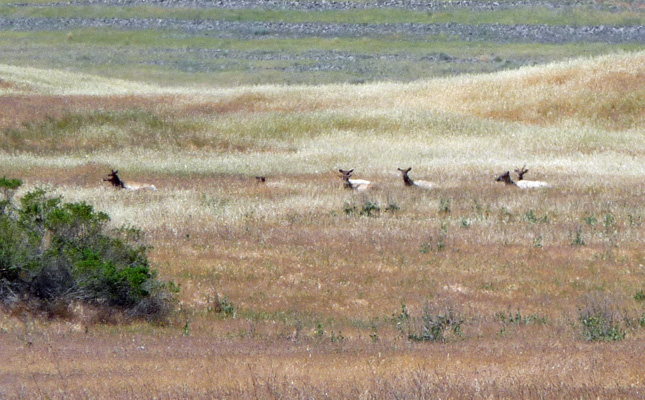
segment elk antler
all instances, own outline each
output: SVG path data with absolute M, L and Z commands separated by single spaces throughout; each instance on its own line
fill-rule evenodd
M 523 167 L 519 169 L 515 169 L 514 171 L 518 174 L 518 180 L 523 180 L 523 176 L 529 171 L 524 165 Z

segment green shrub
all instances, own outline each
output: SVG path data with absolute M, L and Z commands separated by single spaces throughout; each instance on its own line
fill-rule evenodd
M 597 341 L 601 340 L 608 341 L 619 341 L 624 339 L 627 333 L 619 327 L 618 324 L 613 323 L 613 321 L 605 319 L 602 315 L 596 315 L 580 313 L 580 320 L 583 325 L 583 335 L 586 341 Z
M 220 299 L 218 295 L 215 299 L 212 307 L 209 307 L 209 310 L 221 315 L 225 317 L 230 317 L 235 318 L 237 314 L 234 304 L 229 300 L 227 295 Z
M 634 295 L 634 299 L 638 302 L 644 302 L 645 300 L 645 294 L 644 290 L 640 290 Z
M 44 189 L 37 189 L 22 196 L 19 206 L 6 199 L 0 215 L 0 302 L 10 305 L 26 300 L 44 307 L 48 305 L 76 301 L 122 310 L 128 316 L 155 319 L 168 315 L 172 307 L 176 286 L 172 283 L 158 281 L 155 271 L 151 270 L 146 246 L 139 243 L 142 235 L 136 228 L 125 227 L 110 232 L 107 226 L 110 217 L 102 212 L 97 212 L 88 203 L 64 203 L 60 197 L 49 196 Z
M 439 212 L 442 213 L 447 214 L 451 213 L 451 205 L 452 201 L 450 198 L 446 198 L 440 197 Z
M 462 337 L 462 332 L 461 327 L 465 321 L 453 310 L 449 308 L 440 313 L 434 314 L 429 305 L 425 306 L 422 317 L 411 317 L 405 304 L 402 304 L 402 309 L 400 314 L 393 315 L 393 321 L 397 330 L 406 335 L 409 340 L 418 342 L 425 341 L 438 341 L 443 342 L 447 341 L 450 335 L 457 337 Z
M 572 245 L 575 246 L 583 246 L 586 244 L 582 236 L 582 229 L 579 225 L 576 230 L 572 239 Z
M 363 203 L 360 209 L 355 203 L 346 202 L 344 208 L 344 214 L 349 215 L 357 214 L 361 216 L 376 217 L 380 215 L 381 209 L 378 203 L 368 200 Z M 390 210 L 386 207 L 386 211 Z M 398 210 L 398 205 L 397 208 L 395 211 Z
M 371 217 L 370 216 L 378 215 L 379 214 L 381 210 L 380 206 L 376 203 L 369 201 L 368 201 L 364 203 L 360 213 L 361 214 L 359 215 Z
M 583 335 L 584 339 L 588 341 L 619 341 L 624 339 L 626 335 L 625 330 L 621 329 L 619 322 L 621 319 L 619 314 L 612 305 L 609 299 L 596 296 L 590 296 L 585 307 L 579 309 L 579 319 L 582 325 Z

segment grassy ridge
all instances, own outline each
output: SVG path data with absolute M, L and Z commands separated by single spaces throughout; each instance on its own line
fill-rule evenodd
M 6 93 L 19 93 L 68 94 L 81 95 L 85 94 L 124 95 L 144 92 L 150 95 L 178 95 L 195 93 L 210 96 L 201 107 L 197 105 L 188 106 L 188 110 L 199 113 L 248 111 L 303 112 L 353 108 L 384 109 L 388 110 L 405 109 L 451 112 L 508 121 L 546 125 L 560 124 L 569 120 L 582 124 L 603 125 L 612 128 L 630 128 L 642 125 L 643 91 L 645 57 L 639 52 L 582 61 L 556 64 L 546 67 L 527 68 L 496 75 L 469 76 L 416 82 L 409 84 L 379 84 L 356 86 L 351 89 L 352 96 L 348 97 L 347 92 L 351 86 L 333 85 L 314 88 L 305 86 L 288 88 L 270 86 L 232 90 L 214 90 L 172 89 L 142 85 L 125 81 L 112 81 L 87 75 L 72 80 L 73 75 L 60 71 L 48 71 L 3 66 L 0 70 L 5 76 L 1 90 Z M 297 125 L 297 129 L 308 129 L 306 123 Z M 444 93 L 441 97 L 434 96 L 436 92 Z

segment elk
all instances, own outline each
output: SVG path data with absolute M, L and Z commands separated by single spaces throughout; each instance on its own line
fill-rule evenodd
M 518 177 L 518 181 L 522 181 L 523 179 L 524 174 L 526 174 L 529 170 L 524 167 L 526 166 L 524 166 L 521 168 L 513 170 L 517 173 Z
M 350 179 L 353 173 L 354 169 L 347 170 L 339 169 L 339 171 L 342 175 L 342 178 L 344 182 L 344 187 L 350 189 L 360 191 L 364 191 L 368 189 L 371 182 L 366 180 L 356 179 Z
M 255 179 L 256 177 L 256 182 L 260 184 L 262 183 L 266 183 L 266 177 L 264 176 L 256 176 Z
M 415 181 L 410 178 L 408 174 L 411 170 L 412 168 L 410 167 L 406 169 L 398 168 L 398 169 L 402 174 L 402 176 L 405 186 L 412 186 L 417 187 L 423 189 L 430 189 L 434 186 L 433 183 L 426 181 Z
M 511 179 L 509 170 L 494 179 L 499 182 L 504 182 L 506 186 L 511 185 L 518 187 L 522 189 L 544 188 L 551 187 L 548 183 L 540 181 L 533 181 L 519 180 L 516 182 Z
M 111 183 L 115 187 L 120 189 L 133 190 L 150 189 L 155 191 L 157 190 L 155 186 L 151 184 L 135 182 L 124 182 L 118 175 L 119 171 L 112 170 L 111 174 L 108 175 L 108 178 L 104 178 L 103 180 Z

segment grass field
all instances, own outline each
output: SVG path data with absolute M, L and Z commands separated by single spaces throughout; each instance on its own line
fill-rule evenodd
M 396 83 L 237 87 L 228 89 L 160 86 L 52 69 L 0 66 L 0 162 L 2 174 L 26 181 L 18 196 L 41 185 L 71 201 L 84 200 L 111 215 L 114 227 L 130 223 L 145 230 L 154 263 L 161 276 L 181 284 L 178 312 L 169 324 L 99 322 L 99 315 L 76 309 L 70 319 L 47 320 L 15 310 L 0 315 L 0 397 L 7 398 L 435 398 L 642 398 L 645 386 L 642 356 L 645 346 L 645 272 L 643 187 L 645 142 L 645 52 L 631 52 L 525 68 L 497 73 Z M 494 175 L 524 165 L 531 169 L 526 178 L 550 182 L 551 188 L 523 192 L 494 181 Z M 158 192 L 118 192 L 101 181 L 112 168 L 121 170 L 122 178 L 153 183 Z M 355 168 L 357 177 L 372 180 L 372 189 L 360 194 L 343 188 L 337 169 Z M 396 168 L 412 166 L 411 176 L 436 183 L 430 192 L 405 188 Z M 256 184 L 255 175 L 267 175 L 267 184 Z
M 161 278 L 181 285 L 176 312 L 167 323 L 134 322 L 77 305 L 52 318 L 19 308 L 0 307 L 0 399 L 153 398 L 308 399 L 331 398 L 506 398 L 645 398 L 645 209 L 643 205 L 645 166 L 645 46 L 639 41 L 572 40 L 565 36 L 551 43 L 538 36 L 515 41 L 444 34 L 423 35 L 410 28 L 413 24 L 505 27 L 519 25 L 572 30 L 589 26 L 629 30 L 644 24 L 642 3 L 611 1 L 529 6 L 477 0 L 464 10 L 448 2 L 445 10 L 384 9 L 367 0 L 368 8 L 333 10 L 180 7 L 53 4 L 45 0 L 23 3 L 0 1 L 0 175 L 25 181 L 15 198 L 41 186 L 69 201 L 85 201 L 111 216 L 111 226 L 133 225 L 144 230 L 153 263 Z M 522 190 L 494 181 L 496 175 L 525 166 L 530 170 L 525 179 L 549 182 L 548 189 Z M 154 184 L 158 191 L 117 191 L 102 180 L 114 168 L 125 179 Z M 356 168 L 355 177 L 372 181 L 369 191 L 359 193 L 343 188 L 338 169 Z M 404 186 L 398 168 L 409 168 L 411 178 L 434 182 L 432 191 Z M 368 25 L 400 27 L 399 33 L 358 35 L 356 30 Z M 335 36 L 314 29 L 344 24 Z M 114 22 L 93 27 L 93 20 Z

